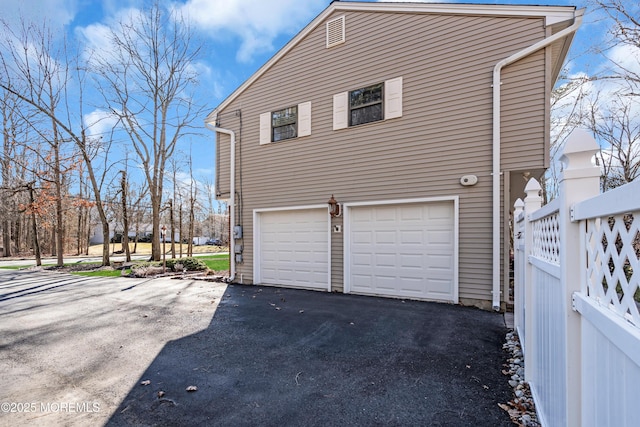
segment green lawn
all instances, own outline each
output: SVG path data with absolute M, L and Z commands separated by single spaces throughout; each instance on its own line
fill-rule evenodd
M 229 255 L 225 254 L 218 254 L 220 255 L 198 256 L 194 256 L 203 261 L 207 265 L 209 269 L 216 271 L 229 270 Z
M 77 275 L 83 276 L 98 277 L 119 277 L 123 274 L 121 270 L 98 270 L 94 271 L 86 271 L 72 272 L 72 274 Z M 125 274 L 127 274 L 131 271 L 126 269 Z
M 222 271 L 229 270 L 229 254 L 215 254 L 217 255 L 200 256 L 196 255 L 195 258 L 197 258 L 205 263 L 209 269 L 216 271 Z M 121 277 L 121 270 L 98 270 L 96 271 L 80 271 L 71 273 L 73 274 L 84 276 L 111 277 Z M 5 269 L 16 270 L 31 267 L 29 266 L 0 266 L 0 269 Z M 47 264 L 42 267 L 53 266 L 53 264 Z M 100 264 L 95 264 L 95 268 L 99 268 Z M 75 263 L 73 264 L 64 264 L 68 266 L 75 265 Z M 82 264 L 85 265 L 94 265 L 92 264 Z M 130 272 L 128 270 L 125 274 Z

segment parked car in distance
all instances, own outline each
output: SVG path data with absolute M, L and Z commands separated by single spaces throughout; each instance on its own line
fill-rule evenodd
M 222 241 L 219 239 L 210 239 L 206 241 L 206 245 L 222 246 Z

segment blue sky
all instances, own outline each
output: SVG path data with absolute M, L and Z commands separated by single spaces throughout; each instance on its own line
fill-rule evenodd
M 179 0 L 166 2 L 180 9 L 191 18 L 197 36 L 204 44 L 204 54 L 200 68 L 202 102 L 206 102 L 209 111 L 214 108 L 318 14 L 328 6 L 330 0 Z M 138 8 L 143 4 L 142 0 L 0 0 L 0 16 L 9 21 L 16 21 L 19 14 L 40 23 L 45 16 L 52 27 L 63 26 L 69 34 L 80 35 L 99 44 L 101 31 L 130 8 Z M 570 57 L 574 59 L 570 67 L 571 73 L 591 73 L 603 67 L 602 60 L 590 55 L 577 55 L 587 51 L 589 47 L 603 42 L 606 38 L 606 24 L 588 8 L 584 23 L 575 40 Z M 213 178 L 213 133 L 206 134 L 202 140 L 191 141 L 196 178 L 208 176 Z M 547 0 L 538 4 L 586 7 L 588 0 Z M 536 4 L 531 1 L 514 0 L 506 2 L 467 0 L 463 3 L 510 4 Z

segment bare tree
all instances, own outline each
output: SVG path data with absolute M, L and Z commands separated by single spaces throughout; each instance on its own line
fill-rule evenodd
M 598 50 L 605 55 L 613 67 L 602 77 L 616 79 L 626 87 L 625 93 L 631 96 L 640 96 L 640 57 L 636 55 L 616 55 L 612 53 L 613 49 L 623 47 L 640 54 L 640 5 L 637 1 L 619 0 L 593 0 L 596 6 L 606 14 L 610 23 L 609 32 L 611 38 L 608 45 Z
M 53 182 L 56 189 L 56 251 L 58 267 L 63 265 L 64 243 L 63 191 L 62 184 L 66 170 L 64 164 L 66 159 L 75 158 L 75 153 L 65 153 L 66 144 L 71 142 L 83 161 L 92 187 L 96 208 L 102 223 L 104 240 L 102 265 L 109 265 L 109 227 L 101 197 L 102 184 L 108 168 L 103 168 L 102 179 L 98 178 L 93 164 L 98 152 L 108 153 L 110 144 L 104 145 L 101 140 L 90 138 L 87 133 L 88 129 L 83 120 L 83 92 L 86 68 L 75 63 L 70 58 L 79 58 L 78 54 L 69 55 L 66 39 L 59 47 L 54 39 L 54 32 L 44 24 L 40 26 L 23 24 L 21 34 L 15 34 L 7 23 L 3 23 L 6 36 L 0 58 L 4 73 L 0 74 L 0 88 L 15 96 L 30 107 L 31 114 L 42 116 L 44 122 L 49 122 L 47 127 L 40 126 L 36 127 L 33 121 L 27 121 L 41 138 L 49 144 L 52 155 L 49 163 Z M 77 93 L 73 94 L 69 93 L 69 81 L 74 80 Z M 108 156 L 104 154 L 105 163 Z
M 590 119 L 590 127 L 602 147 L 598 155 L 599 163 L 603 171 L 602 184 L 602 190 L 606 191 L 632 181 L 640 175 L 640 115 L 640 102 L 635 98 L 615 93 L 613 98 L 608 98 L 603 102 L 599 102 L 592 104 Z
M 187 130 L 194 119 L 200 116 L 201 109 L 195 107 L 189 92 L 195 89 L 196 77 L 192 64 L 198 57 L 200 48 L 194 45 L 189 24 L 174 12 L 165 12 L 158 2 L 151 7 L 121 23 L 110 32 L 110 46 L 105 46 L 103 52 L 97 53 L 94 65 L 101 74 L 101 91 L 111 113 L 118 117 L 120 123 L 128 135 L 132 146 L 142 165 L 149 190 L 152 212 L 152 259 L 160 260 L 160 216 L 162 207 L 163 187 L 166 161 L 173 155 L 177 143 Z
M 129 244 L 129 217 L 127 208 L 128 206 L 127 202 L 128 196 L 127 174 L 126 170 L 122 170 L 121 189 L 122 212 L 123 228 L 122 241 L 122 245 L 125 255 L 126 262 L 131 262 L 131 256 Z

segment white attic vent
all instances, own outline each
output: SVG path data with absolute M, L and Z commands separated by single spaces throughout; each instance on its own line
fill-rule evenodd
M 345 17 L 344 15 L 327 22 L 326 27 L 326 47 L 329 48 L 334 46 L 345 42 Z

